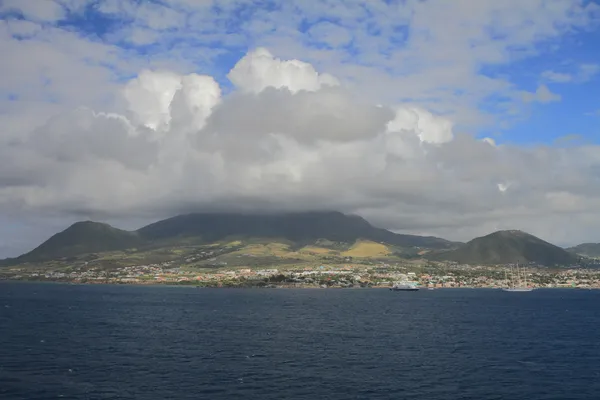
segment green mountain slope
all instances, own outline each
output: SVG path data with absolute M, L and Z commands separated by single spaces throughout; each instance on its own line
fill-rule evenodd
M 259 215 L 227 214 L 194 214 L 182 215 L 156 222 L 133 232 L 116 229 L 106 224 L 91 222 L 78 222 L 62 232 L 58 233 L 30 252 L 9 261 L 13 263 L 50 260 L 84 254 L 120 250 L 147 245 L 158 246 L 168 243 L 172 245 L 191 237 L 199 237 L 204 242 L 208 243 L 234 236 L 249 238 L 271 238 L 284 239 L 295 243 L 300 246 L 322 239 L 352 244 L 359 239 L 364 239 L 402 247 L 421 247 L 435 249 L 451 249 L 458 244 L 439 238 L 396 234 L 387 230 L 374 227 L 361 217 L 345 215 L 338 212 L 305 212 L 298 213 Z
M 584 256 L 589 257 L 595 258 L 600 257 L 600 243 L 585 243 L 567 249 L 569 252 Z
M 117 250 L 135 247 L 143 243 L 143 241 L 136 232 L 130 232 L 114 228 L 107 224 L 100 223 L 89 221 L 75 223 L 65 230 L 54 235 L 35 249 L 19 257 L 15 261 L 25 262 L 45 260 L 74 256 L 89 253 Z
M 547 266 L 572 264 L 578 262 L 578 257 L 561 248 L 527 233 L 515 230 L 500 231 L 481 237 L 472 240 L 455 250 L 430 255 L 432 259 L 439 260 L 455 261 L 464 264 L 501 264 L 534 262 L 538 264 Z
M 383 229 L 375 228 L 361 217 L 346 215 L 339 212 L 304 212 L 297 213 L 262 215 L 226 214 L 191 214 L 174 217 L 141 228 L 138 232 L 142 237 L 153 240 L 169 238 L 180 236 L 200 236 L 207 241 L 217 241 L 229 236 L 237 235 L 251 237 L 270 237 L 283 238 L 291 241 L 308 243 L 320 239 L 328 239 L 334 241 L 352 243 L 358 239 L 366 239 L 401 246 L 411 247 L 415 246 L 440 249 L 445 249 L 455 247 L 455 243 L 439 238 L 397 234 Z

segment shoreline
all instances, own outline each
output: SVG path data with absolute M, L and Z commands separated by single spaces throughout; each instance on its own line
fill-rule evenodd
M 0 285 L 4 282 L 11 283 L 55 284 L 62 285 L 93 286 L 105 285 L 108 286 L 124 286 L 147 287 L 151 286 L 192 288 L 203 289 L 298 289 L 339 290 L 343 289 L 348 290 L 366 290 L 370 289 L 377 290 L 389 290 L 392 286 L 341 287 L 342 286 L 332 286 L 324 287 L 303 285 L 305 286 L 277 285 L 271 286 L 249 285 L 234 285 L 230 286 L 226 285 L 199 285 L 192 283 L 179 284 L 175 283 L 164 283 L 150 282 L 146 283 L 140 282 L 83 282 L 65 281 L 41 280 L 4 279 L 0 279 Z M 500 290 L 504 287 L 486 286 L 470 286 L 436 287 L 432 290 L 428 287 L 422 286 L 419 291 L 455 290 L 460 289 L 483 290 Z M 554 289 L 585 290 L 600 290 L 600 287 L 584 287 L 562 286 L 533 287 L 534 290 Z

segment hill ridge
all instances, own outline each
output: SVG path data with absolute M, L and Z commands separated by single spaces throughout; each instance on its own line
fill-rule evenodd
M 583 256 L 595 258 L 600 257 L 600 243 L 595 243 L 587 242 L 589 243 L 584 243 L 571 247 L 567 248 L 566 250 L 572 253 L 578 254 Z
M 441 238 L 399 234 L 373 226 L 362 217 L 355 215 L 348 215 L 335 211 L 312 211 L 308 212 L 276 213 L 257 214 L 253 213 L 191 213 L 172 217 L 149 224 L 135 231 L 122 230 L 105 223 L 90 221 L 80 221 L 73 224 L 63 231 L 54 235 L 31 251 L 18 257 L 16 261 L 22 262 L 48 260 L 73 256 L 96 252 L 123 250 L 165 240 L 173 240 L 184 237 L 198 237 L 207 242 L 214 242 L 230 236 L 261 237 L 281 238 L 302 244 L 324 239 L 342 242 L 353 242 L 363 239 L 400 246 L 444 249 L 453 248 L 457 244 Z
M 479 237 L 475 238 L 454 250 L 431 255 L 431 259 L 453 261 L 465 264 L 482 264 L 482 265 L 515 263 L 519 262 L 534 263 L 547 266 L 571 264 L 578 261 L 578 257 L 557 246 L 526 232 L 519 230 L 501 230 Z
M 105 223 L 90 221 L 77 221 L 64 230 L 53 235 L 47 240 L 29 252 L 17 257 L 15 261 L 36 261 L 68 257 L 89 253 L 96 252 L 116 250 L 133 247 L 142 243 L 136 232 L 132 232 L 119 229 Z

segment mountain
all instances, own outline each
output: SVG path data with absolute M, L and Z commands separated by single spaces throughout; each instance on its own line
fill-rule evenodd
M 547 266 L 572 264 L 577 262 L 579 257 L 561 248 L 527 233 L 516 230 L 497 231 L 485 236 L 473 239 L 455 250 L 433 254 L 432 259 L 454 261 L 464 264 L 494 264 L 523 263 L 534 262 L 538 264 Z
M 600 257 L 600 243 L 585 243 L 566 249 L 566 250 L 572 253 L 588 257 L 595 258 Z
M 15 261 L 24 262 L 47 260 L 74 256 L 82 254 L 97 252 L 117 250 L 135 247 L 143 243 L 143 241 L 136 232 L 131 232 L 118 229 L 107 224 L 88 221 L 84 221 L 75 223 L 65 230 L 54 235 L 35 249 L 15 259 Z
M 358 239 L 364 239 L 408 247 L 422 247 L 444 249 L 455 247 L 455 243 L 440 238 L 398 234 L 380 228 L 376 228 L 359 216 L 346 215 L 339 212 L 304 212 L 300 213 L 274 214 L 261 215 L 253 214 L 194 214 L 182 215 L 157 222 L 142 228 L 137 232 L 143 237 L 153 240 L 171 238 L 181 236 L 200 236 L 206 241 L 217 241 L 229 236 L 236 236 L 276 238 L 282 238 L 296 242 L 310 242 L 319 239 L 327 239 L 335 241 L 352 243 Z
M 33 250 L 11 261 L 12 263 L 50 260 L 98 252 L 122 250 L 147 245 L 159 245 L 163 241 L 176 242 L 188 237 L 199 237 L 203 242 L 210 243 L 233 236 L 251 238 L 270 238 L 285 239 L 302 245 L 321 239 L 327 239 L 331 241 L 353 243 L 359 238 L 404 247 L 422 247 L 436 249 L 447 249 L 456 247 L 456 243 L 439 238 L 397 234 L 386 230 L 374 227 L 361 217 L 347 215 L 337 212 L 305 212 L 301 213 L 273 214 L 264 215 L 223 213 L 215 214 L 191 214 L 178 216 L 153 223 L 133 232 L 117 229 L 105 224 L 88 221 L 75 223 L 64 231 L 56 234 Z

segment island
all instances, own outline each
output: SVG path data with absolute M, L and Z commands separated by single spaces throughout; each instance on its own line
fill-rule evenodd
M 0 280 L 48 281 L 93 284 L 153 284 L 192 285 L 200 287 L 261 288 L 389 288 L 397 281 L 411 281 L 424 288 L 500 288 L 514 284 L 516 277 L 531 287 L 600 289 L 600 259 L 556 246 L 519 230 L 499 231 L 464 243 L 454 242 L 439 238 L 400 234 L 374 227 L 362 218 L 335 212 L 309 212 L 265 215 L 227 214 L 191 214 L 160 221 L 132 232 L 120 230 L 105 224 L 89 221 L 79 222 L 56 234 L 30 252 L 16 258 L 0 261 Z

